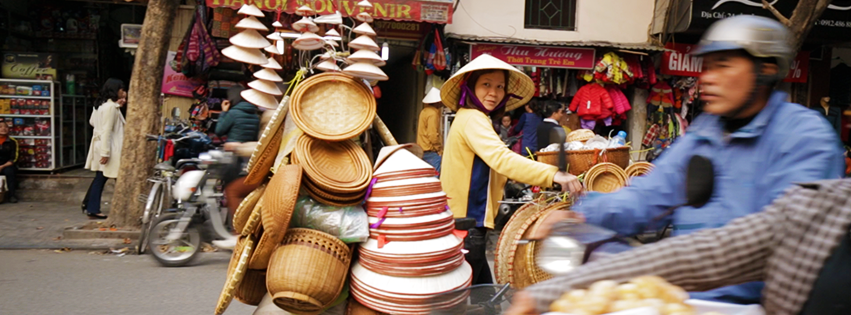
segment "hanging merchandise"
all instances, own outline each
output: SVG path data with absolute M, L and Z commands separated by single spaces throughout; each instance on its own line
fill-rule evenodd
M 593 130 L 598 119 L 603 119 L 612 118 L 609 116 L 604 116 L 604 111 L 610 113 L 614 106 L 612 99 L 608 91 L 601 85 L 596 83 L 592 83 L 586 85 L 579 89 L 577 93 L 574 97 L 569 107 L 570 110 L 577 113 L 581 119 L 581 124 L 583 128 Z
M 594 69 L 594 79 L 602 83 L 624 84 L 630 82 L 633 78 L 634 74 L 630 71 L 629 66 L 625 60 L 613 52 L 610 52 L 605 54 L 601 60 L 597 64 Z
M 215 44 L 207 30 L 204 21 L 206 21 L 206 7 L 202 4 L 197 6 L 190 28 L 180 45 L 171 68 L 178 72 L 182 72 L 185 76 L 190 78 L 206 74 L 213 67 L 217 66 L 221 59 L 221 54 L 217 49 Z
M 658 81 L 651 89 L 647 102 L 648 103 L 656 106 L 668 108 L 673 107 L 675 102 L 672 88 L 669 84 L 664 81 Z

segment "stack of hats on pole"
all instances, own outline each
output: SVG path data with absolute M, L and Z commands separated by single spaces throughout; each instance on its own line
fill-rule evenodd
M 274 54 L 281 54 L 259 31 L 267 32 L 268 28 L 256 18 L 266 16 L 256 5 L 244 4 L 238 12 L 245 16 L 235 27 L 242 30 L 233 36 L 229 40 L 232 45 L 226 48 L 221 52 L 226 56 L 237 61 L 253 65 L 270 67 L 266 69 L 281 69 L 280 65 L 262 52 L 264 50 Z M 278 105 L 277 97 L 283 95 L 275 83 L 283 81 L 277 74 L 272 71 L 260 73 L 260 77 L 256 75 L 257 79 L 249 83 L 250 88 L 240 92 L 243 99 L 257 106 L 274 110 Z
M 385 61 L 375 52 L 381 50 L 373 38 L 377 35 L 369 23 L 374 20 L 368 12 L 362 12 L 355 16 L 362 23 L 356 27 L 351 31 L 360 36 L 348 43 L 349 49 L 356 49 L 357 51 L 351 54 L 346 60 L 349 65 L 342 71 L 344 73 L 369 80 L 377 80 L 381 81 L 388 80 L 388 76 L 378 67 L 385 65 Z M 366 0 L 358 2 L 359 7 L 372 9 L 373 5 Z
M 465 301 L 467 296 L 463 293 L 451 299 L 433 300 L 438 294 L 468 287 L 472 279 L 472 269 L 465 261 L 463 253 L 463 235 L 455 235 L 453 214 L 448 210 L 446 194 L 442 190 L 434 169 L 417 155 L 423 151 L 412 144 L 383 147 L 376 161 L 372 184 L 365 203 L 370 223 L 370 239 L 359 248 L 360 259 L 352 263 L 351 292 L 354 298 L 363 305 L 379 312 L 395 314 L 425 314 L 434 309 L 449 308 Z

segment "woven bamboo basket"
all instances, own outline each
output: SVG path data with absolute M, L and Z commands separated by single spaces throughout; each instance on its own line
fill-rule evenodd
M 525 231 L 531 224 L 525 224 L 529 219 L 539 214 L 544 210 L 546 206 L 543 199 L 537 199 L 523 206 L 516 211 L 505 225 L 498 239 L 495 251 L 494 265 L 496 269 L 494 273 L 498 284 L 512 283 L 514 285 L 513 277 L 514 261 L 513 257 L 518 246 L 516 241 L 520 239 Z
M 595 134 L 592 130 L 586 129 L 578 129 L 569 133 L 566 138 L 566 142 L 571 142 L 576 141 L 585 142 L 590 139 L 594 138 Z
M 566 151 L 566 155 L 568 166 L 568 172 L 577 176 L 587 171 L 596 164 L 606 162 L 613 163 L 623 168 L 629 166 L 629 147 L 616 148 L 601 150 L 580 150 Z M 558 152 L 537 152 L 537 161 L 544 163 L 557 166 L 558 159 L 557 156 Z
M 539 279 L 550 278 L 551 276 L 537 267 L 535 256 L 536 242 L 531 242 L 524 245 L 517 245 L 514 256 L 513 273 L 512 277 L 514 287 L 520 289 L 527 287 L 540 281 Z M 524 225 L 530 226 L 523 232 L 522 239 L 527 239 L 538 230 L 546 217 L 564 205 L 558 204 L 547 208 L 536 215 L 528 219 Z
M 348 195 L 355 194 L 365 191 L 372 177 L 372 166 L 369 158 L 363 149 L 350 140 L 338 142 L 329 142 L 318 140 L 303 134 L 298 140 L 293 155 L 293 160 L 304 167 L 305 174 L 316 186 L 329 193 Z
M 289 96 L 285 96 L 280 106 L 275 111 L 270 121 L 262 133 L 257 145 L 249 160 L 247 167 L 249 172 L 244 181 L 245 183 L 250 185 L 260 183 L 270 172 L 275 160 L 283 138 L 283 123 L 289 110 Z
M 615 192 L 626 185 L 628 178 L 623 169 L 618 165 L 611 163 L 599 163 L 587 171 L 584 180 L 584 184 L 589 191 L 593 191 L 605 193 Z
M 285 165 L 272 178 L 267 189 L 268 194 L 263 196 L 263 202 L 261 216 L 263 231 L 257 243 L 255 251 L 249 263 L 249 269 L 262 270 L 267 269 L 272 254 L 284 238 L 295 207 L 302 176 L 302 168 L 298 165 Z
M 331 141 L 341 141 L 350 139 L 362 133 L 373 123 L 376 112 L 376 100 L 371 90 L 359 80 L 351 76 L 340 73 L 327 72 L 313 76 L 298 85 L 292 95 L 291 102 L 291 112 L 293 116 L 294 123 L 307 134 L 316 138 Z
M 642 176 L 648 174 L 654 167 L 654 165 L 648 162 L 636 162 L 626 168 L 625 171 L 628 177 Z
M 234 296 L 237 300 L 248 305 L 258 306 L 261 301 L 267 292 L 266 285 L 266 270 L 252 270 L 248 269 L 242 281 L 235 291 Z
M 352 251 L 345 243 L 333 236 L 316 230 L 297 228 L 289 229 L 280 246 L 272 256 L 267 274 L 267 287 L 276 305 L 289 312 L 298 314 L 307 313 L 317 313 L 335 301 L 341 292 L 346 281 L 352 257 Z
M 220 315 L 225 312 L 232 300 L 237 289 L 243 280 L 248 269 L 248 262 L 253 252 L 254 246 L 254 236 L 243 237 L 240 237 L 234 249 L 228 268 L 226 281 L 217 303 L 215 314 Z
M 245 197 L 239 205 L 233 215 L 233 224 L 235 231 L 239 232 L 241 233 L 252 214 L 256 205 L 261 198 L 265 190 L 266 186 L 265 184 L 254 190 Z
M 244 236 L 253 235 L 257 235 L 261 229 L 262 223 L 261 224 L 262 216 L 263 196 L 261 196 L 259 201 L 256 204 L 250 215 L 241 230 L 240 234 Z

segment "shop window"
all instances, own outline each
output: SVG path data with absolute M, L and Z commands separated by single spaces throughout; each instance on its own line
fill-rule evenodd
M 575 30 L 575 24 L 576 4 L 577 0 L 525 0 L 525 28 L 560 30 Z

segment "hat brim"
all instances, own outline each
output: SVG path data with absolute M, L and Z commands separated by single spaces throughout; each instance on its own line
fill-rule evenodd
M 717 52 L 725 51 L 740 50 L 744 49 L 743 47 L 734 43 L 729 42 L 713 41 L 715 42 L 703 43 L 695 50 L 690 55 L 697 56 L 701 56 L 712 53 Z
M 416 143 L 408 143 L 402 144 L 382 147 L 377 157 L 374 165 L 373 170 L 377 170 L 386 159 L 390 157 L 392 154 L 401 149 L 406 149 L 412 153 L 419 158 L 422 158 L 424 154 L 424 150 Z
M 529 76 L 507 63 L 488 54 L 483 54 L 472 61 L 463 67 L 447 81 L 442 86 L 440 94 L 443 104 L 453 111 L 458 111 L 461 92 L 460 84 L 464 81 L 468 74 L 478 70 L 507 70 L 509 74 L 507 85 L 508 89 L 506 95 L 515 94 L 523 99 L 510 98 L 505 106 L 506 112 L 522 106 L 530 101 L 534 94 L 535 89 L 534 84 Z
M 430 104 L 441 103 L 440 90 L 436 88 L 432 87 L 432 88 L 424 98 L 422 101 L 425 104 Z

